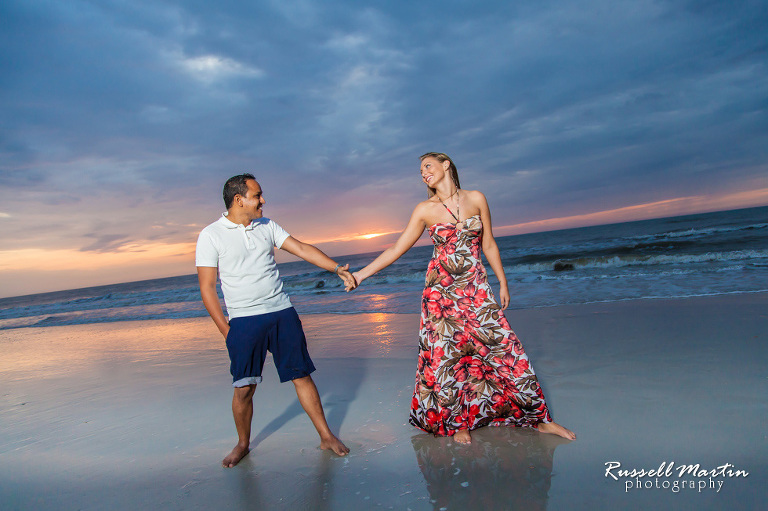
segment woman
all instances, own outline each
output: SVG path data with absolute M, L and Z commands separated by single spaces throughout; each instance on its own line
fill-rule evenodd
M 460 189 L 457 170 L 451 159 L 443 153 L 427 153 L 421 157 L 421 176 L 428 189 L 429 198 L 416 206 L 407 226 L 395 244 L 386 250 L 367 266 L 354 274 L 358 284 L 395 261 L 413 246 L 427 226 L 434 243 L 434 254 L 428 266 L 421 313 L 418 369 L 409 422 L 415 426 L 439 436 L 453 436 L 458 443 L 471 443 L 470 430 L 487 425 L 510 425 L 536 428 L 541 432 L 551 433 L 573 440 L 576 434 L 552 421 L 541 388 L 520 342 L 512 331 L 502 310 L 508 306 L 510 298 L 498 248 L 492 234 L 490 213 L 485 196 L 481 192 Z M 495 299 L 481 261 L 481 249 L 500 282 L 500 305 Z

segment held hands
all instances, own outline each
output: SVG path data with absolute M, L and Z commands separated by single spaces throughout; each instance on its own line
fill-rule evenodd
M 349 292 L 357 287 L 357 283 L 355 279 L 349 271 L 349 263 L 344 266 L 340 267 L 336 270 L 337 275 L 341 278 L 344 283 L 345 291 Z

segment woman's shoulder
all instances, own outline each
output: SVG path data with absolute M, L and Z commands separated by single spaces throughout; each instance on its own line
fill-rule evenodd
M 483 203 L 487 203 L 487 200 L 484 194 L 478 190 L 467 190 L 461 189 L 464 193 L 466 198 L 471 202 L 479 206 L 479 205 Z
M 426 223 L 429 223 L 429 219 L 433 218 L 438 207 L 442 208 L 441 203 L 434 196 L 417 203 L 413 210 L 412 217 L 417 218 Z
M 426 199 L 420 202 L 416 205 L 415 209 L 428 209 L 440 204 L 440 202 L 436 195 Z

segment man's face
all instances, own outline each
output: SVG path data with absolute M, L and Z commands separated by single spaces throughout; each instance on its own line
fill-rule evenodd
M 248 189 L 245 197 L 242 198 L 243 207 L 250 217 L 254 219 L 263 217 L 262 207 L 265 203 L 262 190 L 258 182 L 254 180 L 247 180 L 246 185 Z

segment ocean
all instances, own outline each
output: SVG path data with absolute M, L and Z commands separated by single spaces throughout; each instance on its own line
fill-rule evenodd
M 502 237 L 497 238 L 511 294 L 510 309 L 639 299 L 671 298 L 768 291 L 768 207 L 753 208 Z M 0 299 L 0 330 L 19 328 L 136 320 L 200 317 L 207 315 L 200 298 L 196 274 Z M 285 290 L 300 314 L 411 313 L 419 313 L 426 267 L 432 253 L 431 245 L 413 248 L 391 266 L 365 281 L 359 289 L 346 294 L 338 278 L 303 261 L 279 264 Z M 375 257 L 375 253 L 335 257 L 355 269 L 362 267 Z M 498 283 L 487 264 L 492 285 L 496 290 Z

